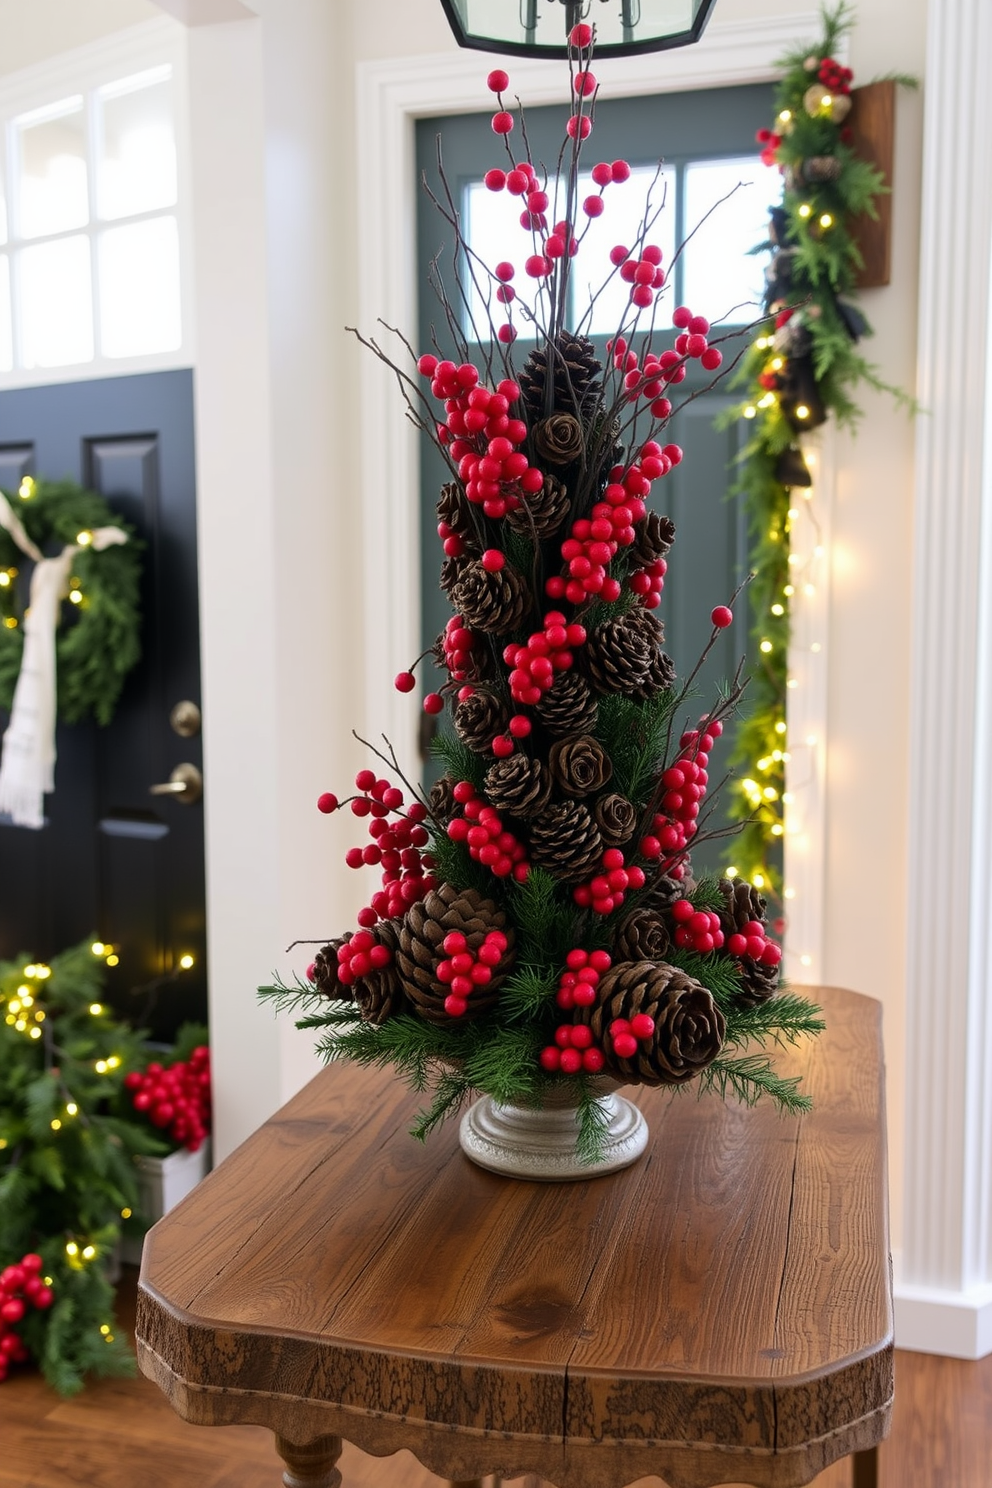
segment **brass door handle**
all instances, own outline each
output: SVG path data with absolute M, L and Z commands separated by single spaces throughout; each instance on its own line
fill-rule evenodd
M 168 782 L 152 785 L 149 792 L 153 795 L 173 795 L 181 804 L 190 805 L 201 799 L 203 792 L 203 779 L 200 770 L 194 765 L 182 762 L 173 769 Z

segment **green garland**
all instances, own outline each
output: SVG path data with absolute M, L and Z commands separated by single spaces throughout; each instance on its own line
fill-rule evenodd
M 162 1155 L 167 1149 L 144 1120 L 129 1110 L 122 1082 L 129 1069 L 143 1068 L 148 1059 L 140 1035 L 117 1023 L 102 1004 L 103 965 L 87 943 L 55 957 L 49 967 L 24 957 L 0 965 L 0 1271 L 30 1252 L 41 1256 L 53 1299 L 47 1310 L 28 1309 L 15 1329 L 51 1385 L 63 1395 L 77 1392 L 86 1374 L 131 1373 L 134 1358 L 126 1341 L 114 1335 L 114 1290 L 108 1275 L 123 1229 L 140 1232 L 135 1154 Z
M 92 715 L 103 726 L 111 721 L 125 678 L 140 658 L 140 546 L 127 522 L 122 521 L 101 496 L 68 481 L 53 483 L 25 478 L 17 494 L 6 493 L 29 537 L 45 553 L 77 541 L 78 535 L 103 526 L 117 526 L 128 534 L 127 544 L 110 546 L 99 552 L 83 545 L 74 560 L 66 619 L 57 636 L 57 694 L 60 719 L 75 724 Z M 17 585 L 18 569 L 27 560 L 8 532 L 0 526 L 0 708 L 10 711 L 21 662 L 23 642 L 22 586 Z
M 739 874 L 780 898 L 783 884 L 777 860 L 784 828 L 787 669 L 794 585 L 789 563 L 792 489 L 812 484 L 801 447 L 802 435 L 834 417 L 840 426 L 854 427 L 860 415 L 855 389 L 862 385 L 885 391 L 907 404 L 906 395 L 884 383 L 857 349 L 857 340 L 872 330 L 850 299 L 862 261 L 853 229 L 858 215 L 877 216 L 877 196 L 888 190 L 879 171 L 853 153 L 853 133 L 847 123 L 851 74 L 833 58 L 839 43 L 854 23 L 852 10 L 844 2 L 824 12 L 821 40 L 789 53 L 779 62 L 784 71 L 777 93 L 775 129 L 758 132 L 766 164 L 780 167 L 784 180 L 783 205 L 772 212 L 769 248 L 773 251 L 765 306 L 770 318 L 759 327 L 735 380 L 748 388 L 746 397 L 728 416 L 751 420 L 752 433 L 741 455 L 742 469 L 734 491 L 743 497 L 748 515 L 754 579 L 749 591 L 751 680 L 748 717 L 739 725 L 733 757 L 740 783 L 729 799 L 730 815 L 745 825 L 733 849 Z M 914 79 L 901 77 L 896 80 L 915 87 Z

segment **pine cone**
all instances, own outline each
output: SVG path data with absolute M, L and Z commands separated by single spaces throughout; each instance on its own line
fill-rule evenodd
M 476 1018 L 487 1011 L 497 1002 L 500 988 L 515 959 L 513 930 L 496 904 L 472 888 L 461 890 L 445 882 L 423 900 L 411 905 L 400 925 L 396 961 L 398 975 L 413 1011 L 430 1023 L 449 1024 L 453 1021 L 443 1006 L 451 988 L 436 977 L 437 965 L 446 958 L 442 943 L 449 932 L 458 931 L 465 935 L 468 950 L 476 952 L 490 931 L 501 930 L 507 937 L 508 945 L 489 982 L 477 988 L 468 999 L 467 1009 L 459 1021 Z
M 542 540 L 555 534 L 564 522 L 569 512 L 570 499 L 567 487 L 553 475 L 545 474 L 543 487 L 534 494 L 521 493 L 521 505 L 506 515 L 505 520 L 512 531 L 527 538 Z
M 508 564 L 497 572 L 489 572 L 478 562 L 471 561 L 463 566 L 462 570 L 448 591 L 452 604 L 463 616 L 467 625 L 472 628 L 500 635 L 519 628 L 530 602 L 529 590 L 523 578 Z
M 531 430 L 534 448 L 539 459 L 554 466 L 566 466 L 578 460 L 584 452 L 584 436 L 582 423 L 570 413 L 554 413 L 550 417 L 538 421 Z
M 470 503 L 461 485 L 455 482 L 450 482 L 442 485 L 436 508 L 438 522 L 446 523 L 453 533 L 463 538 L 477 552 L 479 548 Z
M 446 558 L 442 564 L 439 575 L 439 587 L 450 596 L 455 586 L 465 573 L 472 559 L 464 556 Z
M 803 184 L 812 184 L 836 181 L 840 175 L 841 165 L 839 160 L 832 156 L 816 156 L 805 159 L 799 168 L 799 173 Z
M 741 931 L 749 921 L 759 921 L 763 926 L 766 922 L 767 899 L 747 880 L 720 878 L 719 889 L 724 904 L 720 914 L 721 926 L 726 936 Z
M 605 847 L 622 847 L 633 836 L 637 823 L 637 812 L 633 804 L 621 794 L 613 792 L 599 798 L 594 805 L 593 814 Z
M 549 734 L 557 738 L 592 732 L 595 727 L 598 711 L 597 704 L 585 679 L 574 669 L 557 674 L 550 690 L 544 694 L 535 711 Z
M 551 780 L 547 770 L 539 759 L 532 760 L 519 751 L 505 758 L 496 761 L 487 772 L 484 785 L 484 793 L 490 804 L 501 812 L 505 811 L 523 820 L 538 815 L 547 804 L 551 789 Z
M 581 654 L 583 662 L 594 690 L 603 693 L 628 694 L 647 683 L 657 649 L 643 629 L 631 617 L 636 611 L 630 611 L 616 618 L 608 620 L 589 634 L 586 645 Z
M 741 959 L 741 982 L 735 993 L 735 1003 L 742 1008 L 751 1008 L 769 1000 L 774 996 L 778 987 L 782 963 L 770 966 L 746 956 Z
M 530 825 L 530 859 L 534 866 L 544 868 L 553 878 L 566 883 L 577 883 L 599 869 L 603 848 L 602 838 L 588 810 L 581 803 L 567 802 L 549 805 Z
M 688 858 L 682 861 L 686 870 L 685 875 L 681 880 L 667 874 L 661 873 L 647 883 L 643 891 L 639 893 L 637 902 L 639 908 L 652 910 L 661 913 L 668 911 L 678 899 L 690 896 L 691 890 L 694 885 Z
M 635 558 L 646 567 L 667 556 L 675 539 L 675 526 L 669 517 L 649 512 L 643 521 L 635 528 L 636 536 L 632 551 Z
M 498 696 L 484 689 L 479 689 L 463 700 L 457 703 L 453 711 L 453 719 L 455 730 L 462 742 L 476 753 L 489 754 L 494 737 L 506 731 L 509 719 L 507 708 Z
M 644 701 L 673 686 L 676 675 L 674 663 L 667 653 L 659 650 L 654 652 L 647 674 L 641 683 L 630 689 L 629 696 L 638 701 Z
M 553 344 L 543 343 L 530 353 L 518 379 L 530 424 L 557 412 L 573 414 L 585 423 L 599 401 L 602 389 L 599 374 L 602 369 L 592 344 L 588 339 L 563 330 L 559 332 Z M 549 362 L 551 388 L 549 393 Z
M 602 745 L 592 735 L 584 734 L 557 741 L 552 745 L 549 754 L 549 767 L 553 781 L 564 794 L 572 798 L 589 795 L 601 789 L 612 776 L 613 766 Z
M 445 774 L 435 781 L 430 788 L 427 798 L 427 804 L 431 817 L 445 826 L 457 813 L 458 805 L 452 792 L 457 781 Z
M 657 912 L 647 908 L 635 908 L 625 915 L 618 926 L 614 941 L 616 961 L 662 963 L 672 943 L 665 919 Z
M 332 940 L 318 951 L 313 961 L 312 982 L 320 994 L 330 999 L 351 1000 L 351 989 L 343 986 L 338 979 L 338 964 L 337 951 L 347 938 L 342 936 Z
M 353 984 L 351 991 L 363 1021 L 378 1025 L 406 1009 L 406 999 L 396 966 L 395 959 L 398 943 L 398 920 L 380 921 L 371 931 L 378 943 L 385 945 L 392 951 L 394 959 L 391 963 L 360 978 Z
M 623 1080 L 651 1085 L 683 1084 L 699 1075 L 719 1054 L 725 1034 L 725 1021 L 709 990 L 684 972 L 667 963 L 641 962 L 620 962 L 604 973 L 597 987 L 597 1002 L 581 1013 L 581 1020 L 591 1027 L 595 1043 L 603 1049 L 607 1061 L 606 1068 Z M 639 1043 L 638 1052 L 628 1060 L 616 1057 L 609 1027 L 616 1018 L 629 1020 L 637 1013 L 646 1013 L 656 1021 L 653 1039 Z

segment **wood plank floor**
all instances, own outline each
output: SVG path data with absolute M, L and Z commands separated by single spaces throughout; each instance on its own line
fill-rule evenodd
M 33 1371 L 16 1370 L 0 1388 L 0 1488 L 131 1488 L 140 1483 L 142 1488 L 281 1488 L 280 1465 L 267 1430 L 249 1427 L 203 1428 L 186 1425 L 175 1416 L 156 1387 L 144 1379 L 96 1382 L 72 1401 L 60 1401 Z M 881 1488 L 992 1488 L 992 1356 L 975 1363 L 897 1352 L 895 1417 L 891 1436 L 881 1449 Z M 438 1482 L 406 1452 L 387 1459 L 373 1459 L 346 1445 L 341 1464 L 346 1488 L 438 1488 Z M 811 1488 L 850 1488 L 851 1465 L 841 1462 L 819 1477 Z M 120 1290 L 120 1322 L 127 1327 L 133 1315 L 135 1272 L 129 1268 Z M 659 1479 L 647 1478 L 638 1488 L 658 1488 Z M 519 1488 L 541 1488 L 537 1479 L 523 1481 Z

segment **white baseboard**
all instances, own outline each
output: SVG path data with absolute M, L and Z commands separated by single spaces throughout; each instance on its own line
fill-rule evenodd
M 894 1290 L 895 1346 L 900 1349 L 974 1360 L 992 1353 L 992 1285 L 987 1284 L 964 1291 L 956 1291 L 898 1283 Z

